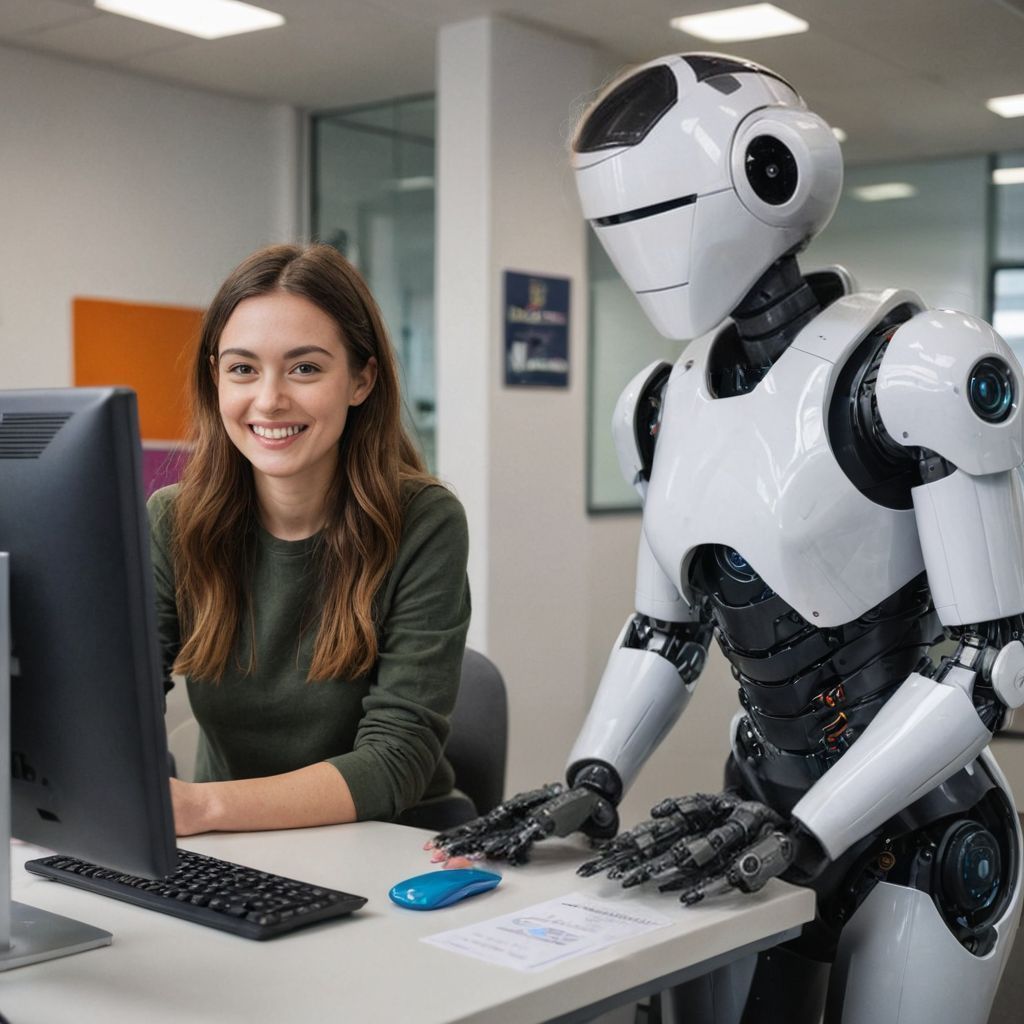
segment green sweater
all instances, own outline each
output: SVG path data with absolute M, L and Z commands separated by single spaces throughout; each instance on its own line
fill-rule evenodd
M 201 730 L 195 781 L 218 781 L 276 775 L 326 760 L 337 768 L 349 786 L 359 819 L 392 819 L 418 802 L 446 795 L 453 787 L 453 772 L 442 752 L 457 691 L 470 610 L 466 571 L 468 536 L 463 509 L 457 499 L 441 486 L 427 486 L 408 505 L 396 563 L 380 588 L 377 601 L 379 656 L 375 667 L 363 678 L 307 682 L 307 673 L 319 618 L 304 615 L 316 590 L 315 537 L 295 542 L 278 540 L 260 527 L 251 595 L 256 671 L 248 676 L 237 665 L 249 665 L 252 636 L 242 627 L 228 669 L 220 683 L 186 679 L 190 703 Z M 158 490 L 150 499 L 149 512 L 160 639 L 167 671 L 181 648 L 171 548 L 171 522 L 178 486 Z

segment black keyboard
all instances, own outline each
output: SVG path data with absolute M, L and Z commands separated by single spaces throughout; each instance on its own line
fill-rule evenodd
M 25 869 L 37 875 L 251 939 L 265 940 L 312 924 L 346 915 L 366 904 L 366 898 L 276 875 L 184 850 L 178 850 L 178 867 L 171 875 L 155 880 L 126 874 L 62 855 L 27 861 Z

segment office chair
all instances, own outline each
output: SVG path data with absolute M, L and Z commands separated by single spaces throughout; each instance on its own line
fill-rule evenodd
M 508 719 L 506 691 L 503 679 L 497 667 L 483 654 L 467 648 L 464 655 L 459 692 L 450 719 L 451 730 L 445 749 L 445 755 L 454 769 L 456 787 L 460 792 L 407 810 L 397 819 L 398 823 L 438 831 L 466 822 L 493 809 L 503 798 L 506 766 Z
M 483 654 L 467 648 L 464 655 L 459 693 L 450 719 L 452 731 L 444 751 L 455 772 L 456 786 L 472 800 L 478 814 L 487 813 L 502 801 L 504 793 L 508 728 L 507 698 L 503 679 L 497 667 Z
M 456 786 L 461 792 L 407 810 L 397 819 L 398 823 L 438 831 L 463 823 L 494 808 L 503 798 L 506 765 L 508 722 L 507 700 L 504 681 L 497 667 L 484 655 L 467 648 L 464 655 L 459 692 L 450 718 L 451 730 L 444 753 L 454 768 Z M 199 735 L 199 726 L 187 709 L 184 685 L 179 685 L 168 696 L 169 746 L 173 762 L 180 768 L 179 778 L 191 781 Z

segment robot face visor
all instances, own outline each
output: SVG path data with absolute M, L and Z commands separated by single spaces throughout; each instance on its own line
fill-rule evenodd
M 572 146 L 577 153 L 589 153 L 622 146 L 638 145 L 678 100 L 678 87 L 675 75 L 667 65 L 657 65 L 633 74 L 614 87 L 589 114 L 581 125 Z
M 637 293 L 679 286 L 689 281 L 690 244 L 697 198 L 692 195 L 626 213 L 592 219 L 591 224 L 619 274 L 631 290 Z

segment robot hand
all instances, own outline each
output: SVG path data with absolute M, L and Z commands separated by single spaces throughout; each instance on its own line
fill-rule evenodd
M 582 865 L 577 871 L 585 877 L 606 870 L 610 878 L 620 878 L 626 888 L 654 878 L 661 891 L 682 890 L 681 901 L 689 905 L 736 888 L 744 892 L 757 892 L 768 880 L 795 866 L 803 873 L 817 858 L 813 838 L 798 833 L 793 825 L 766 805 L 755 801 L 744 801 L 734 794 L 700 795 L 665 800 L 651 809 L 652 819 L 619 834 L 605 845 L 600 856 Z
M 565 836 L 577 830 L 602 839 L 614 835 L 618 825 L 617 813 L 611 803 L 595 790 L 584 786 L 567 788 L 558 782 L 514 796 L 485 815 L 441 833 L 434 838 L 432 846 L 448 857 L 469 856 L 483 856 L 493 859 L 504 859 L 514 865 L 525 863 L 533 843 L 551 836 Z

